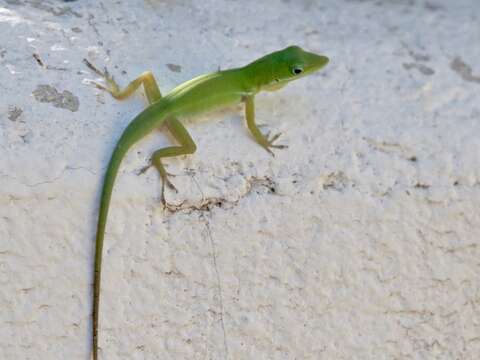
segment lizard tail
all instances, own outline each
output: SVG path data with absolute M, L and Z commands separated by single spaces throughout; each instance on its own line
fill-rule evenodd
M 100 287 L 101 279 L 101 271 L 103 244 L 106 224 L 113 187 L 122 159 L 128 150 L 129 146 L 120 140 L 115 149 L 108 165 L 104 180 L 101 197 L 98 221 L 97 227 L 95 253 L 94 273 L 93 296 L 93 326 L 92 330 L 93 334 L 93 347 L 92 352 L 93 356 L 93 360 L 97 360 L 98 356 L 98 330 L 99 308 Z
M 164 102 L 159 101 L 155 104 L 150 106 L 137 116 L 126 128 L 120 138 L 112 155 L 105 174 L 101 197 L 97 229 L 95 251 L 93 294 L 93 315 L 92 330 L 93 348 L 92 350 L 93 360 L 98 360 L 98 336 L 99 314 L 99 301 L 100 295 L 101 273 L 102 255 L 104 238 L 107 219 L 111 197 L 115 180 L 117 176 L 120 165 L 125 155 L 132 145 L 162 123 L 166 117 L 168 110 Z

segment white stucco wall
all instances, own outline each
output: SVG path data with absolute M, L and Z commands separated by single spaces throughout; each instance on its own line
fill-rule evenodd
M 280 142 L 289 146 L 272 157 L 253 142 L 244 126 L 241 106 L 186 123 L 199 148 L 195 155 L 167 161 L 180 194 L 166 193 L 174 211 L 163 210 L 159 200 L 160 183 L 154 170 L 138 177 L 137 173 L 153 150 L 169 143 L 160 131 L 140 143 L 125 159 L 115 188 L 104 249 L 100 337 L 101 359 L 479 359 L 480 343 L 480 3 L 476 0 L 336 1 L 188 1 L 74 1 L 0 0 L 0 359 L 89 359 L 91 330 L 91 291 L 94 238 L 100 188 L 107 160 L 121 131 L 146 104 L 141 94 L 121 104 L 86 83 L 96 77 L 81 63 L 84 57 L 101 66 L 106 65 L 123 85 L 148 68 L 154 71 L 164 92 L 198 74 L 244 64 L 266 53 L 293 44 L 328 55 L 332 61 L 323 72 L 256 99 L 258 121 L 284 133 Z

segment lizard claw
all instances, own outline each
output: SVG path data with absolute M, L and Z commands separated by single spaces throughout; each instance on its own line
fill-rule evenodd
M 85 58 L 84 57 L 83 61 L 86 65 L 89 68 L 95 73 L 100 76 L 103 77 L 104 77 L 104 74 L 88 60 Z
M 274 136 L 270 136 L 270 132 L 267 132 L 265 139 L 265 143 L 261 145 L 274 157 L 275 155 L 271 149 L 273 148 L 276 149 L 284 149 L 288 147 L 287 145 L 278 145 L 273 143 L 282 135 L 282 133 L 278 133 L 273 135 Z
M 266 151 L 273 157 L 275 157 L 275 155 L 272 150 L 271 150 L 267 147 L 265 147 Z
M 144 174 L 149 168 L 153 166 L 154 165 L 150 164 L 143 167 L 139 170 L 138 170 L 137 174 L 138 176 Z M 170 173 L 169 172 L 165 172 L 166 176 L 171 177 L 175 177 L 178 175 Z
M 278 139 L 281 135 L 283 133 L 278 133 L 274 135 L 269 139 L 269 140 L 270 145 L 272 145 L 274 141 Z
M 178 191 L 176 187 L 174 186 L 172 182 L 171 182 L 166 178 L 164 179 L 163 180 L 169 189 L 175 191 L 175 193 L 178 193 Z

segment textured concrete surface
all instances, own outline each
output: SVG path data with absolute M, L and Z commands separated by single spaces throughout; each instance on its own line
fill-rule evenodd
M 164 211 L 159 202 L 159 180 L 154 171 L 137 176 L 152 150 L 168 143 L 169 139 L 160 132 L 141 142 L 125 159 L 114 193 L 105 244 L 100 341 L 102 359 L 478 359 L 480 352 L 480 5 L 477 0 L 331 1 L 74 1 L 0 0 L 0 359 L 89 359 L 93 243 L 101 179 L 114 144 L 126 124 L 146 105 L 141 94 L 120 104 L 87 83 L 96 77 L 81 63 L 84 57 L 111 70 L 122 84 L 149 68 L 154 71 L 164 92 L 199 73 L 242 65 L 266 53 L 293 44 L 328 55 L 332 61 L 322 73 L 292 84 L 279 92 L 257 97 L 257 117 L 272 130 L 284 132 L 281 142 L 290 146 L 272 158 L 252 141 L 244 126 L 241 106 L 186 122 L 199 147 L 196 155 L 167 161 L 180 194 L 167 193 L 172 211 Z

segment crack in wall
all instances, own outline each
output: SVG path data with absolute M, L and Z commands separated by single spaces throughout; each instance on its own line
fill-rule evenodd
M 97 175 L 94 172 L 89 169 L 85 167 L 79 166 L 81 167 L 72 167 L 68 166 L 64 168 L 63 168 L 61 172 L 57 175 L 52 178 L 33 183 L 30 184 L 22 181 L 14 176 L 0 172 L 0 177 L 10 178 L 11 179 L 26 187 L 35 187 L 47 184 L 51 184 L 54 183 L 59 180 L 64 176 L 67 171 L 84 170 L 88 172 L 93 175 Z
M 202 214 L 201 217 L 205 222 L 205 227 L 206 233 L 210 243 L 212 254 L 212 258 L 216 277 L 220 310 L 219 317 L 220 315 L 220 322 L 223 334 L 223 338 L 225 355 L 225 359 L 229 359 L 229 353 L 227 339 L 227 335 L 225 327 L 224 316 L 224 312 L 223 293 L 220 275 L 218 268 L 217 262 L 216 251 L 216 247 L 211 233 L 210 224 L 207 218 Z
M 237 205 L 239 201 L 247 196 L 258 187 L 266 188 L 269 193 L 273 194 L 276 192 L 275 188 L 276 184 L 268 177 L 250 177 L 246 179 L 247 181 L 246 190 L 237 197 L 236 199 L 232 200 L 222 197 L 213 197 L 203 198 L 198 204 L 188 204 L 186 200 L 183 201 L 179 204 L 171 204 L 167 202 L 165 205 L 165 209 L 171 213 L 174 213 L 184 211 L 188 213 L 195 211 L 211 211 L 212 208 L 217 207 L 233 207 Z M 199 192 L 203 193 L 201 188 Z

